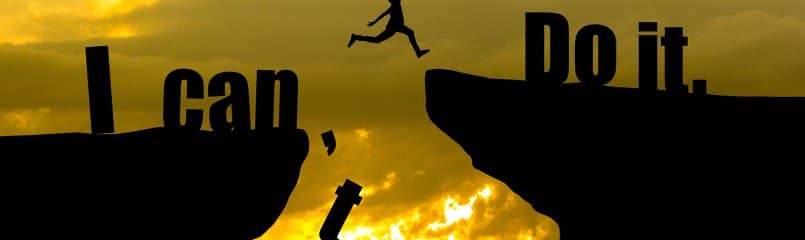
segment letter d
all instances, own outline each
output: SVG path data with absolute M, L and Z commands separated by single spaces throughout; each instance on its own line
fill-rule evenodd
M 548 82 L 557 84 L 561 84 L 568 78 L 569 70 L 569 28 L 567 19 L 562 15 L 557 13 L 535 12 L 528 12 L 526 15 L 526 40 L 526 67 L 525 76 L 527 81 L 534 83 L 538 81 L 541 83 Z M 550 68 L 546 72 L 545 51 L 545 26 L 549 26 L 550 40 Z

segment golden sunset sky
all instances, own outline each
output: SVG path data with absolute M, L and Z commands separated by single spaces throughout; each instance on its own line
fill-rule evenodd
M 230 1 L 208 0 L 0 0 L 0 136 L 71 132 L 90 132 L 84 47 L 104 44 L 110 47 L 115 121 L 117 133 L 162 126 L 162 84 L 167 73 L 178 68 L 194 68 L 208 81 L 216 72 L 237 71 L 248 77 L 253 102 L 255 72 L 259 69 L 292 69 L 300 78 L 299 127 L 306 130 L 311 140 L 311 149 L 294 192 L 284 213 L 263 239 L 318 239 L 319 229 L 335 197 L 334 190 L 348 178 L 364 186 L 362 204 L 354 208 L 339 238 L 345 239 L 558 239 L 558 227 L 548 218 L 537 213 L 504 184 L 473 169 L 465 152 L 430 122 L 425 111 L 424 74 L 427 69 L 444 68 L 495 78 L 524 79 L 524 16 L 527 11 L 560 12 L 569 19 L 571 32 L 571 63 L 575 32 L 586 24 L 605 24 L 615 32 L 618 42 L 617 75 L 610 85 L 637 87 L 637 22 L 648 20 L 658 21 L 660 27 L 683 26 L 691 44 L 685 48 L 685 80 L 707 79 L 709 93 L 730 95 L 805 96 L 805 4 L 800 0 L 609 0 L 550 1 L 546 0 L 402 0 L 407 25 L 415 31 L 421 46 L 433 51 L 417 60 L 404 35 L 398 35 L 379 45 L 357 42 L 351 49 L 346 46 L 351 33 L 375 35 L 384 29 L 385 20 L 370 28 L 365 25 L 388 7 L 386 0 L 248 0 Z M 339 147 L 331 158 L 327 156 L 318 134 L 333 128 Z M 205 110 L 215 98 L 187 103 Z M 577 82 L 572 65 L 570 82 Z M 209 130 L 209 120 L 205 119 L 204 128 Z

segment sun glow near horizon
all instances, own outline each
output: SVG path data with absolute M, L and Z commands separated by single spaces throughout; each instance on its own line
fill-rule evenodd
M 381 209 L 374 209 L 366 204 L 354 207 L 338 238 L 342 240 L 395 240 L 412 239 L 425 240 L 448 239 L 482 239 L 486 240 L 505 239 L 529 240 L 540 239 L 548 239 L 548 234 L 557 234 L 549 232 L 549 226 L 543 223 L 532 226 L 523 226 L 515 235 L 507 236 L 501 236 L 494 233 L 484 234 L 482 229 L 490 227 L 495 219 L 495 215 L 500 211 L 512 205 L 514 196 L 510 195 L 498 194 L 496 187 L 491 182 L 480 186 L 471 192 L 461 193 L 447 193 L 420 204 L 404 208 L 394 208 L 381 210 L 386 215 L 379 215 L 370 213 Z M 305 239 L 318 238 L 318 232 L 329 210 L 330 202 L 315 210 L 295 214 L 284 219 L 280 219 L 263 239 Z M 385 184 L 381 184 L 377 186 L 370 185 L 363 189 L 376 189 L 370 194 L 366 194 L 365 190 L 360 194 L 365 197 L 370 197 Z M 501 200 L 496 206 L 492 200 Z

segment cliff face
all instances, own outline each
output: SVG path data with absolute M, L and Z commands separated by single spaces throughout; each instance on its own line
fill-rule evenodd
M 524 81 L 492 79 L 446 70 L 428 70 L 425 77 L 427 111 L 433 123 L 463 148 L 471 158 L 475 168 L 505 183 L 538 211 L 558 221 L 563 239 L 616 238 L 640 239 L 669 238 L 699 239 L 758 236 L 767 237 L 776 234 L 801 234 L 794 231 L 804 220 L 789 220 L 783 216 L 805 213 L 800 205 L 805 199 L 795 192 L 803 186 L 802 167 L 790 160 L 802 158 L 801 141 L 805 128 L 805 98 L 732 97 L 726 96 L 667 96 L 663 91 L 652 97 L 641 96 L 637 89 L 606 87 L 591 88 L 575 84 L 556 86 L 542 86 Z
M 176 129 L 155 128 L 131 133 L 110 135 L 64 134 L 30 136 L 0 137 L 0 148 L 4 153 L 0 176 L 0 185 L 3 190 L 3 202 L 0 206 L 0 237 L 8 239 L 22 237 L 34 239 L 58 238 L 105 239 L 252 239 L 258 237 L 271 227 L 283 210 L 291 193 L 296 185 L 302 165 L 308 153 L 309 141 L 304 130 L 275 128 L 239 134 L 226 134 Z

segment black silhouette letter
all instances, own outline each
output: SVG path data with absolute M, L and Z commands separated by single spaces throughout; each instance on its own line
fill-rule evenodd
M 335 192 L 338 196 L 331 209 L 320 230 L 320 239 L 325 240 L 337 240 L 337 237 L 351 210 L 353 205 L 359 205 L 362 199 L 359 195 L 362 188 L 363 187 L 347 179 L 343 185 L 344 186 L 339 186 Z
M 658 76 L 658 53 L 657 49 L 658 45 L 658 38 L 656 34 L 658 27 L 657 22 L 639 22 L 639 31 L 641 34 L 639 37 L 639 57 L 638 61 L 639 75 L 639 87 L 641 94 L 649 96 L 657 94 Z
M 213 131 L 220 132 L 234 132 L 232 131 L 243 132 L 251 130 L 248 83 L 246 79 L 242 74 L 234 72 L 224 72 L 216 75 L 212 78 L 208 86 L 209 96 L 224 96 L 226 93 L 226 85 L 229 84 L 231 91 L 229 95 L 213 104 L 210 108 L 210 123 Z M 231 106 L 232 118 L 232 123 L 227 121 L 227 114 L 226 110 Z
M 297 129 L 298 99 L 298 77 L 293 71 L 287 70 L 280 71 L 275 75 L 274 71 L 266 70 L 258 70 L 257 78 L 256 120 L 255 129 L 267 128 L 266 129 L 273 127 L 274 97 L 275 81 L 279 81 L 280 88 L 279 121 L 279 127 L 289 129 Z
M 707 83 L 706 80 L 693 80 L 693 95 L 696 96 L 706 96 L 707 94 L 707 86 L 706 88 Z
M 91 129 L 93 134 L 114 133 L 114 124 L 110 68 L 108 46 L 98 46 L 96 47 L 89 47 L 85 48 L 87 69 L 89 98 L 90 104 Z
M 612 30 L 605 26 L 601 25 L 589 25 L 582 28 L 577 35 L 575 57 L 577 78 L 583 83 L 587 85 L 601 86 L 607 83 L 613 79 L 616 71 L 616 38 Z M 594 71 L 593 51 L 594 39 L 597 35 L 598 39 L 598 74 L 596 75 Z
M 568 78 L 569 70 L 569 28 L 567 19 L 562 15 L 556 13 L 530 12 L 526 14 L 526 81 L 548 81 L 553 83 L 560 84 Z M 545 26 L 548 26 L 550 31 L 550 69 L 546 73 L 545 52 Z
M 264 128 L 269 129 L 273 127 L 274 89 L 275 71 L 271 70 L 257 70 L 256 84 L 255 129 L 258 130 Z M 266 85 L 270 85 L 270 87 L 264 86 Z
M 336 148 L 336 139 L 333 130 L 328 131 L 321 134 L 322 138 L 324 144 L 327 149 L 327 152 L 328 156 L 332 155 L 334 152 Z
M 686 95 L 688 92 L 687 87 L 683 81 L 683 47 L 688 45 L 688 38 L 683 33 L 683 28 L 679 27 L 669 27 L 665 29 L 665 35 L 661 40 L 661 45 L 665 47 L 665 79 L 666 89 L 670 95 Z
M 164 124 L 166 128 L 187 128 L 197 130 L 201 128 L 203 121 L 203 110 L 197 109 L 186 109 L 186 122 L 183 126 L 180 121 L 180 104 L 181 86 L 183 81 L 187 81 L 187 98 L 194 99 L 204 99 L 204 86 L 202 76 L 195 71 L 190 69 L 178 69 L 171 72 L 166 78 L 164 86 L 163 117 Z

